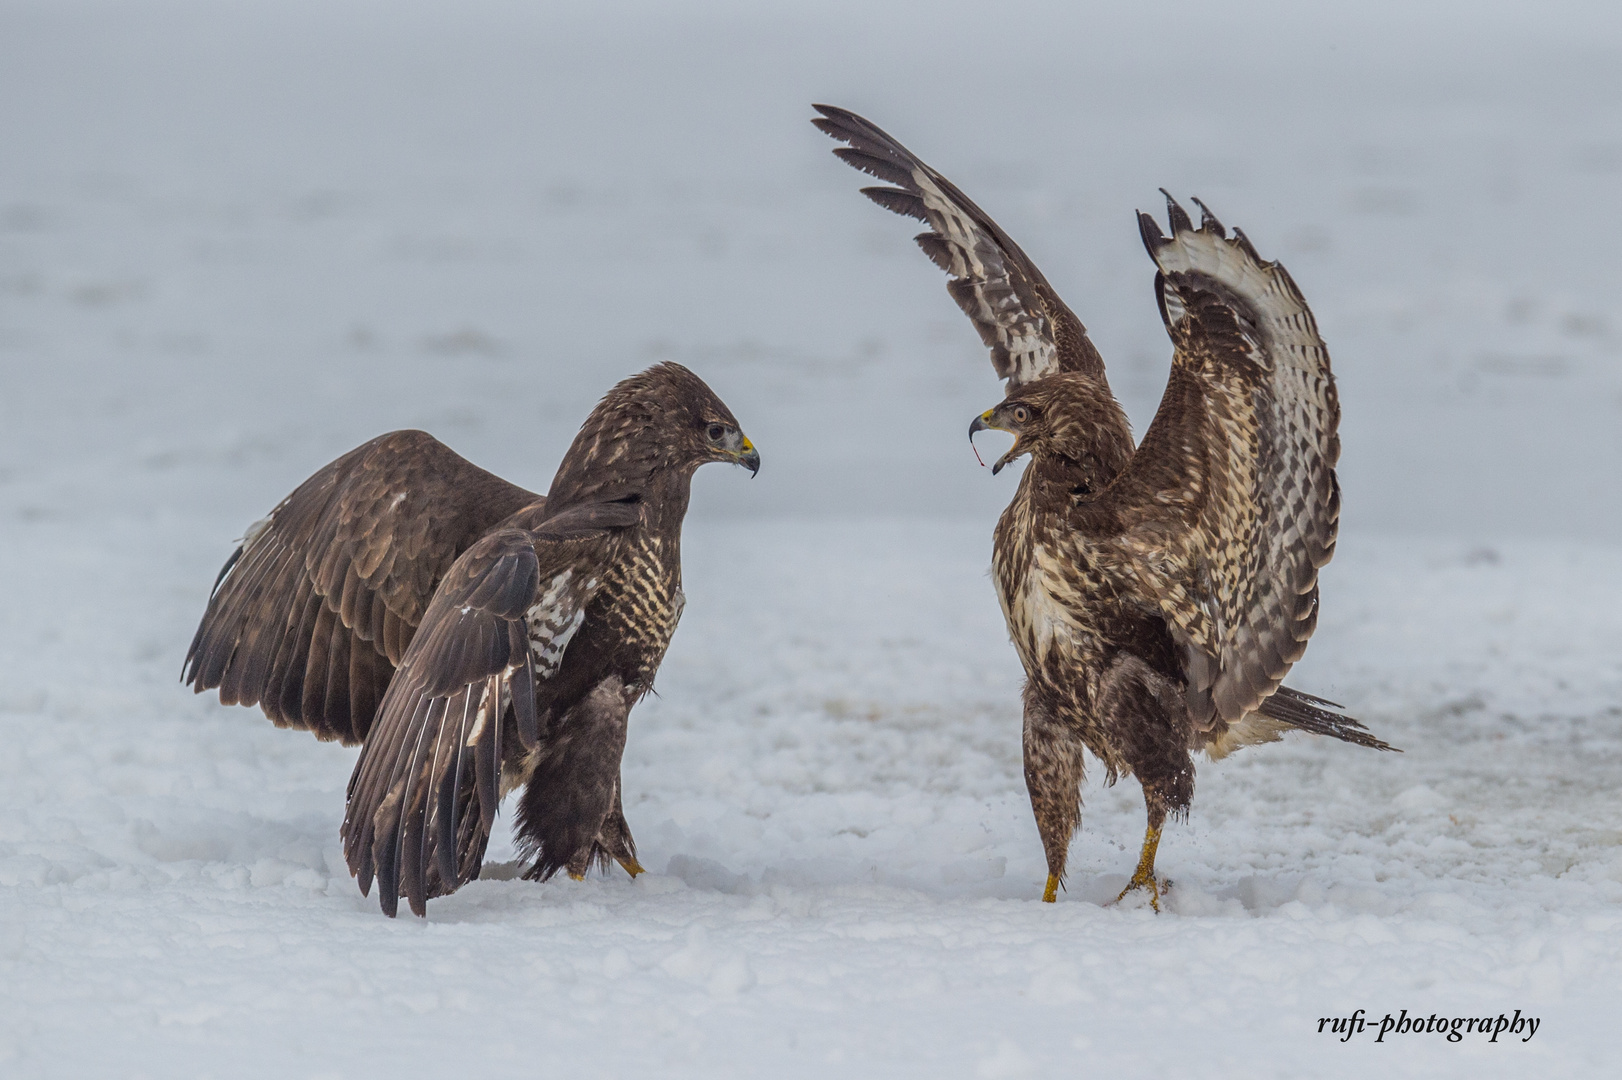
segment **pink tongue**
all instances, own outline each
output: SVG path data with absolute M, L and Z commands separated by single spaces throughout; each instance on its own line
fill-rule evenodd
M 983 460 L 980 456 L 977 448 L 971 440 L 971 448 L 982 468 L 986 466 Z

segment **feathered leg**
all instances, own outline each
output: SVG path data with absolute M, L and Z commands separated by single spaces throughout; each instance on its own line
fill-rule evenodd
M 519 804 L 517 832 L 522 856 L 536 859 L 524 877 L 545 881 L 561 869 L 577 880 L 596 862 L 615 855 L 600 842 L 614 811 L 631 699 L 619 677 L 609 676 L 579 700 L 545 739 Z
M 623 813 L 619 781 L 615 780 L 613 803 L 591 846 L 576 853 L 565 868 L 571 880 L 582 881 L 587 872 L 594 867 L 606 873 L 611 860 L 620 864 L 633 879 L 644 871 L 635 856 L 635 845 Z
M 616 783 L 613 807 L 600 832 L 598 842 L 602 849 L 625 869 L 632 879 L 645 871 L 636 859 L 635 844 L 623 812 L 620 784 Z
M 1033 811 L 1044 847 L 1049 871 L 1043 897 L 1044 902 L 1054 902 L 1064 877 L 1069 843 L 1080 823 L 1080 787 L 1084 771 L 1083 744 L 1070 726 L 1057 719 L 1052 710 L 1040 701 L 1031 684 L 1027 683 L 1024 695 L 1024 772 Z
M 1147 812 L 1147 826 L 1140 859 L 1130 882 L 1115 899 L 1117 903 L 1132 891 L 1143 889 L 1149 893 L 1151 906 L 1158 914 L 1162 892 L 1168 884 L 1154 874 L 1154 862 L 1167 813 L 1185 816 L 1192 799 L 1194 774 L 1189 748 L 1190 719 L 1182 688 L 1130 653 L 1121 653 L 1114 659 L 1101 681 L 1098 702 L 1100 720 L 1113 732 L 1124 759 L 1142 786 Z

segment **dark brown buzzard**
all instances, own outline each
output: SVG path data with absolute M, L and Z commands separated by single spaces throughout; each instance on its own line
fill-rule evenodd
M 1242 232 L 1228 232 L 1203 206 L 1199 229 L 1169 195 L 1170 239 L 1147 214 L 1138 215 L 1144 242 L 1157 267 L 1156 294 L 1175 351 L 1168 387 L 1142 444 L 1137 447 L 1085 329 L 1019 247 L 955 186 L 870 122 L 845 110 L 817 105 L 816 127 L 849 145 L 834 152 L 850 164 L 895 186 L 862 189 L 876 203 L 929 224 L 917 243 L 952 278 L 948 290 L 977 326 L 1007 387 L 1005 401 L 974 420 L 969 433 L 993 427 L 1017 436 L 994 470 L 1027 453 L 1032 460 L 995 531 L 994 578 L 1007 625 L 1026 672 L 1023 743 L 1026 780 L 1050 870 L 1043 899 L 1053 901 L 1064 876 L 1068 845 L 1079 823 L 1084 748 L 1103 762 L 1109 782 L 1130 773 L 1142 784 L 1149 819 L 1142 854 L 1127 890 L 1146 889 L 1157 911 L 1161 888 L 1153 862 L 1166 815 L 1186 816 L 1194 788 L 1193 750 L 1218 759 L 1241 745 L 1272 741 L 1292 727 L 1379 749 L 1391 749 L 1329 702 L 1280 685 L 1317 624 L 1319 570 L 1333 555 L 1341 497 L 1336 479 L 1339 407 L 1328 354 L 1305 302 L 1283 266 L 1261 260 Z
M 567 451 L 545 499 L 470 464 L 423 431 L 397 432 L 374 439 L 320 470 L 252 529 L 222 570 L 187 657 L 184 679 L 199 692 L 218 687 L 223 704 L 260 705 L 273 722 L 363 747 L 352 776 L 342 832 L 347 859 L 364 895 L 377 877 L 382 910 L 393 917 L 401 895 L 420 916 L 427 901 L 477 877 L 501 796 L 523 784 L 516 830 L 533 879 L 619 862 L 633 876 L 641 871 L 621 805 L 620 768 L 630 708 L 648 692 L 681 614 L 680 538 L 694 470 L 708 461 L 729 461 L 758 472 L 759 457 L 726 405 L 690 370 L 667 362 L 619 383 L 597 405 Z

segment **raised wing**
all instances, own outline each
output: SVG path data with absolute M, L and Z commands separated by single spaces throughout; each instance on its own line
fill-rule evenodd
M 992 364 L 1009 391 L 1057 371 L 1079 371 L 1104 379 L 1103 363 L 1082 325 L 1020 248 L 959 189 L 882 130 L 857 114 L 831 106 L 813 105 L 822 116 L 811 120 L 820 130 L 849 145 L 833 152 L 847 163 L 894 186 L 863 188 L 863 193 L 888 210 L 926 222 L 932 228 L 915 239 L 933 262 L 950 275 L 949 292 L 975 325 L 991 354 Z
M 1341 499 L 1334 468 L 1339 452 L 1339 406 L 1328 353 L 1305 301 L 1282 265 L 1262 261 L 1242 232 L 1228 233 L 1203 205 L 1199 229 L 1168 195 L 1171 237 L 1165 237 L 1149 215 L 1139 215 L 1145 244 L 1160 270 L 1155 283 L 1164 320 L 1175 347 L 1172 374 L 1159 410 L 1131 464 L 1092 509 L 1113 517 L 1121 531 L 1114 539 L 1124 572 L 1135 575 L 1142 590 L 1156 598 L 1185 654 L 1190 703 L 1197 726 L 1237 722 L 1263 705 L 1304 650 L 1317 622 L 1318 571 L 1333 556 Z
M 540 497 L 476 467 L 423 431 L 400 431 L 375 438 L 319 470 L 253 528 L 223 568 L 187 655 L 183 679 L 200 692 L 218 687 L 222 704 L 258 704 L 277 725 L 312 731 L 318 738 L 354 744 L 364 740 L 379 702 L 426 611 L 437 584 L 458 556 L 498 523 Z
M 375 874 L 382 910 L 393 917 L 400 895 L 422 916 L 428 897 L 445 894 L 477 876 L 501 795 L 501 767 L 510 732 L 527 751 L 540 739 L 535 688 L 555 674 L 600 582 L 614 532 L 640 520 L 640 507 L 634 501 L 580 505 L 549 520 L 535 521 L 527 511 L 477 543 L 455 562 L 439 587 L 387 693 L 351 778 L 343 835 L 347 862 L 368 894 Z

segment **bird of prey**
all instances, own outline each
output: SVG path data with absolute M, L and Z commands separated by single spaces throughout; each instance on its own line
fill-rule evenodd
M 253 527 L 222 569 L 188 654 L 183 678 L 198 692 L 218 688 L 223 704 L 259 705 L 274 723 L 363 747 L 350 782 L 342 835 L 348 864 L 366 895 L 376 875 L 382 911 L 393 917 L 401 895 L 422 916 L 428 898 L 452 892 L 478 874 L 501 797 L 523 784 L 516 825 L 522 853 L 535 861 L 525 876 L 545 880 L 562 868 L 575 878 L 615 860 L 634 876 L 641 871 L 621 805 L 620 766 L 630 709 L 650 688 L 681 613 L 680 538 L 695 468 L 711 461 L 735 462 L 757 473 L 760 457 L 725 404 L 691 370 L 666 362 L 618 383 L 596 406 L 573 441 L 544 499 L 472 465 L 426 433 L 404 430 L 376 438 L 321 469 Z
M 1218 759 L 1240 746 L 1275 740 L 1292 727 L 1379 749 L 1390 749 L 1332 703 L 1280 685 L 1302 654 L 1318 618 L 1318 573 L 1333 553 L 1341 501 L 1336 475 L 1339 407 L 1328 355 L 1303 296 L 1282 266 L 1262 260 L 1241 231 L 1231 235 L 1202 204 L 1199 228 L 1168 194 L 1170 237 L 1146 214 L 1138 215 L 1143 240 L 1157 268 L 1154 290 L 1174 351 L 1169 384 L 1142 444 L 1137 446 L 1084 327 L 1022 250 L 959 189 L 875 125 L 847 110 L 818 105 L 814 125 L 847 145 L 833 151 L 847 163 L 892 185 L 862 189 L 875 203 L 929 225 L 916 242 L 951 278 L 948 291 L 980 331 L 1007 396 L 973 421 L 969 434 L 992 427 L 1017 436 L 993 471 L 1026 454 L 1031 460 L 995 531 L 993 576 L 1010 635 L 1025 669 L 1023 747 L 1025 779 L 1050 870 L 1043 899 L 1052 902 L 1064 878 L 1068 845 L 1079 824 L 1084 747 L 1102 762 L 1109 782 L 1131 773 L 1141 783 L 1149 819 L 1138 866 L 1122 896 L 1142 888 L 1157 912 L 1163 884 L 1153 869 L 1165 817 L 1187 815 L 1194 788 L 1193 750 Z

